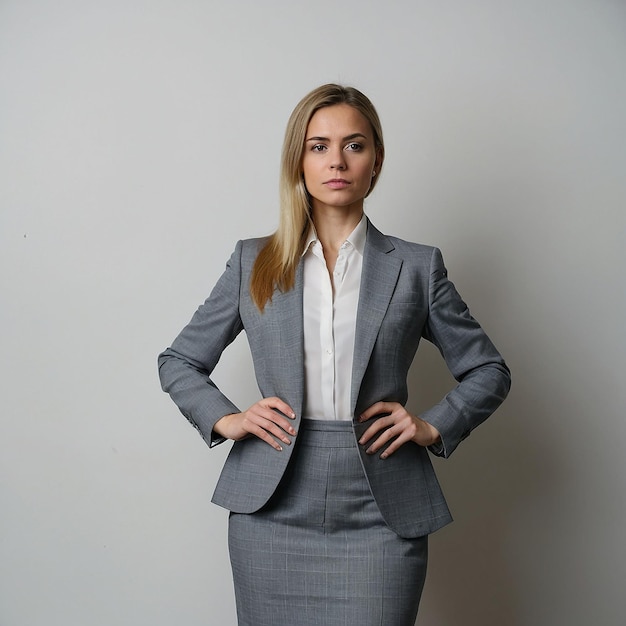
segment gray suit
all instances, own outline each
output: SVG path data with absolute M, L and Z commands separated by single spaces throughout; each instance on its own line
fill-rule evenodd
M 510 372 L 496 349 L 477 323 L 447 277 L 441 254 L 438 249 L 385 236 L 368 222 L 358 309 L 351 394 L 355 417 L 378 400 L 407 403 L 407 374 L 422 336 L 437 346 L 458 383 L 439 403 L 419 416 L 439 429 L 444 447 L 433 452 L 448 457 L 465 437 L 501 404 L 510 387 Z M 304 393 L 302 262 L 298 269 L 295 288 L 287 293 L 276 292 L 262 314 L 251 300 L 248 288 L 251 269 L 264 239 L 240 240 L 214 290 L 173 344 L 159 356 L 159 370 L 163 388 L 211 446 L 221 442 L 212 431 L 215 422 L 227 414 L 241 411 L 209 379 L 223 351 L 243 329 L 247 333 L 261 397 L 278 396 L 296 411 L 295 430 L 302 416 Z M 435 531 L 452 520 L 426 450 L 412 443 L 403 446 L 385 461 L 359 447 L 362 462 L 373 495 L 388 526 L 402 537 L 417 537 Z M 215 490 L 213 501 L 237 513 L 251 513 L 261 508 L 273 494 L 285 470 L 294 446 L 285 446 L 281 453 L 255 437 L 234 443 Z M 353 423 L 357 439 L 368 425 Z

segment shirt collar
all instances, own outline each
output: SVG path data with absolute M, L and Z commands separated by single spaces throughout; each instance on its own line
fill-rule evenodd
M 361 220 L 352 232 L 347 239 L 360 254 L 363 255 L 366 241 L 367 227 L 367 218 L 363 213 Z
M 350 243 L 361 255 L 363 255 L 366 241 L 367 229 L 367 219 L 364 213 L 361 219 L 355 228 L 347 238 L 346 241 Z M 303 253 L 303 257 L 314 244 L 318 242 L 317 234 L 314 225 L 311 224 Z
M 302 256 L 306 254 L 315 242 L 317 242 L 317 234 L 314 226 L 311 222 L 308 235 L 304 248 Z

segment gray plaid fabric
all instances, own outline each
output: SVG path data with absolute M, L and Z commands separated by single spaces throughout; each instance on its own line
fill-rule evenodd
M 276 494 L 262 510 L 254 514 L 230 514 L 229 543 L 240 626 L 410 626 L 414 624 L 426 573 L 427 555 L 427 536 L 403 540 L 387 526 L 370 491 L 357 450 L 351 423 L 303 420 L 293 456 Z

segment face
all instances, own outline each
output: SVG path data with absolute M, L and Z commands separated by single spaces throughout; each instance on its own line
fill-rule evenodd
M 345 103 L 320 109 L 311 118 L 306 133 L 302 164 L 305 185 L 310 195 L 314 212 L 329 209 L 338 209 L 344 211 L 362 211 L 364 198 L 369 190 L 374 172 L 378 170 L 382 162 L 382 153 L 375 147 L 373 131 L 369 122 L 360 112 Z

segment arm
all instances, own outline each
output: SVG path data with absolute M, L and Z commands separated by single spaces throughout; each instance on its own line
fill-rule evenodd
M 429 291 L 429 313 L 423 336 L 437 346 L 457 384 L 439 403 L 422 414 L 421 418 L 436 428 L 441 435 L 442 445 L 439 449 L 431 448 L 431 452 L 447 458 L 462 440 L 497 409 L 508 393 L 511 381 L 509 369 L 491 341 L 471 314 L 452 283 L 448 279 L 440 250 L 434 249 L 431 261 Z
M 158 361 L 161 386 L 171 397 L 185 417 L 194 425 L 208 444 L 213 446 L 224 441 L 223 437 L 217 436 L 213 429 L 215 423 L 225 415 L 239 412 L 238 408 L 219 390 L 210 377 L 224 350 L 236 337 L 243 327 L 239 312 L 239 297 L 241 281 L 241 259 L 242 241 L 238 243 L 227 264 L 225 270 L 206 301 L 196 312 L 190 322 L 182 331 L 169 348 L 159 355 Z
M 291 442 L 286 433 L 294 436 L 296 432 L 287 418 L 295 419 L 294 411 L 278 397 L 264 398 L 242 413 L 217 387 L 210 377 L 224 350 L 244 327 L 239 312 L 239 298 L 242 279 L 241 264 L 242 243 L 240 241 L 227 264 L 226 269 L 208 298 L 168 349 L 159 356 L 159 373 L 163 390 L 168 392 L 183 414 L 200 433 L 211 448 L 227 439 L 240 440 L 252 435 L 258 437 L 277 450 L 282 451 L 280 442 L 289 446 Z
M 433 248 L 429 277 L 429 309 L 422 336 L 437 346 L 458 384 L 442 401 L 418 417 L 411 414 L 399 402 L 378 402 L 367 408 L 359 418 L 362 423 L 380 415 L 359 439 L 359 444 L 368 445 L 367 454 L 374 454 L 383 449 L 381 458 L 386 458 L 409 441 L 428 448 L 434 455 L 448 457 L 465 437 L 497 408 L 507 395 L 510 385 L 510 373 L 502 358 L 476 320 L 471 316 L 467 307 L 448 278 L 440 251 Z

